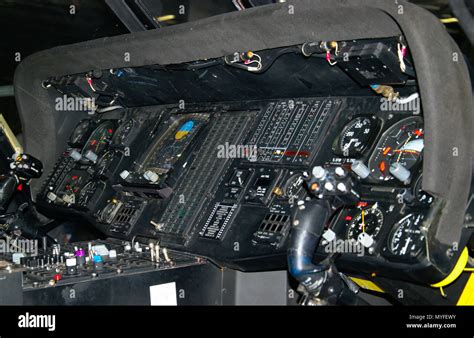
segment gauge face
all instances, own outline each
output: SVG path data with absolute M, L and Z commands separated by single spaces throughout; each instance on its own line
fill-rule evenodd
M 59 189 L 58 194 L 66 204 L 75 204 L 78 200 L 79 195 L 82 189 L 87 183 L 89 178 L 86 174 L 85 176 L 79 171 L 72 171 L 64 180 Z
M 115 159 L 117 155 L 118 154 L 114 151 L 108 151 L 102 156 L 100 158 L 97 162 L 95 168 L 96 173 L 99 175 L 103 175 L 107 170 Z
M 400 164 L 404 167 L 409 170 L 415 166 L 421 158 L 424 146 L 422 121 L 420 117 L 411 117 L 401 121 L 390 127 L 377 144 L 376 148 L 369 161 L 369 168 L 374 177 L 380 180 L 387 181 L 394 178 L 390 173 L 390 166 L 396 163 Z
M 360 154 L 369 146 L 372 139 L 377 130 L 377 125 L 376 120 L 366 117 L 357 117 L 346 125 L 338 139 L 338 152 L 347 157 L 352 157 Z
M 82 188 L 84 184 L 85 179 L 81 175 L 77 174 L 72 174 L 65 180 L 64 185 L 64 191 L 67 195 L 67 193 L 71 193 L 75 194 L 79 193 Z
M 423 215 L 418 213 L 413 213 L 406 216 L 398 222 L 395 228 L 389 236 L 389 250 L 393 255 L 401 257 L 416 257 L 423 250 L 425 243 L 425 237 L 420 228 L 423 219 Z
M 83 139 L 84 139 L 89 128 L 90 122 L 90 120 L 83 120 L 77 125 L 72 134 L 70 138 L 69 143 L 70 145 L 75 146 L 79 145 Z
M 112 201 L 106 205 L 100 213 L 99 217 L 98 218 L 99 222 L 109 224 L 111 223 L 116 213 L 116 212 L 120 207 L 122 203 L 120 202 Z
M 363 209 L 361 211 L 357 216 L 353 218 L 349 224 L 349 227 L 347 231 L 347 239 L 356 241 L 359 239 L 359 235 L 364 232 L 374 238 L 377 236 L 383 224 L 384 220 L 384 216 L 382 211 L 375 205 L 369 208 Z
M 99 183 L 95 181 L 90 181 L 92 182 L 87 183 L 80 191 L 78 204 L 82 206 L 87 206 L 87 205 L 97 189 Z
M 284 195 L 287 197 L 291 204 L 296 200 L 300 198 L 300 195 L 304 189 L 303 186 L 303 176 L 300 174 L 295 174 L 288 179 L 284 186 Z
M 112 139 L 112 143 L 115 145 L 122 145 L 126 144 L 131 135 L 132 132 L 137 125 L 137 122 L 133 119 L 129 119 L 127 120 L 121 124 L 114 135 Z
M 85 145 L 83 149 L 83 154 L 86 154 L 87 151 L 93 151 L 96 155 L 100 155 L 105 149 L 110 142 L 115 130 L 114 124 L 111 120 L 103 123 L 96 128 L 89 138 Z
M 434 197 L 426 192 L 422 190 L 422 176 L 420 175 L 416 182 L 415 186 L 414 187 L 414 193 L 416 201 L 421 204 L 425 205 L 429 205 L 434 201 Z

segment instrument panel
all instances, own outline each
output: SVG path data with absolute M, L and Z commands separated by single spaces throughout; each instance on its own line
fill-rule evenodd
M 421 268 L 428 261 L 426 252 L 427 230 L 436 198 L 421 190 L 424 140 L 423 117 L 413 110 L 385 111 L 378 97 L 339 97 L 189 106 L 185 111 L 174 107 L 145 107 L 81 121 L 72 133 L 67 148 L 58 160 L 36 201 L 45 211 L 80 216 L 108 236 L 125 240 L 137 237 L 208 257 L 225 265 L 246 270 L 254 270 L 285 267 L 286 261 L 286 245 L 291 226 L 291 210 L 294 204 L 312 193 L 303 184 L 305 175 L 310 174 L 313 166 L 336 166 L 357 181 L 359 200 L 356 204 L 335 209 L 315 257 L 339 254 L 341 266 L 368 272 L 375 270 L 401 274 L 408 266 Z

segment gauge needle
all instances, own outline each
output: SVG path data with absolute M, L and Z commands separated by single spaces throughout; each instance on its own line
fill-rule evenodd
M 408 144 L 408 143 L 411 139 L 412 135 L 410 134 L 408 138 L 401 148 L 401 149 Z M 397 159 L 397 163 L 399 163 L 401 159 L 402 153 L 404 152 L 400 152 Z
M 356 140 L 352 139 L 351 139 L 348 144 L 345 145 L 343 150 L 348 150 L 352 144 L 354 140 L 355 141 Z
M 362 219 L 362 232 L 365 233 L 365 210 L 363 209 L 361 213 Z
M 408 249 L 408 247 L 411 241 L 411 238 L 408 238 L 404 247 L 401 251 L 401 254 L 404 254 L 402 255 L 406 254 L 406 253 Z

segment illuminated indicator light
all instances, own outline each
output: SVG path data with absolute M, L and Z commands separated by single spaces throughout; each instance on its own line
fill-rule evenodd
M 184 137 L 188 134 L 190 133 L 194 126 L 194 121 L 188 121 L 182 125 L 179 129 L 175 135 L 175 139 L 178 140 L 182 139 Z
M 383 161 L 378 164 L 380 165 L 378 165 L 381 172 L 384 173 L 386 169 L 386 165 L 384 161 Z
M 423 135 L 423 131 L 420 129 L 418 129 L 414 131 L 414 134 L 419 137 Z
M 55 274 L 53 278 L 56 282 L 60 281 L 62 278 L 61 274 Z
M 383 155 L 385 156 L 390 152 L 391 148 L 392 147 L 385 147 L 383 150 Z
M 23 189 L 23 185 L 21 182 L 17 187 L 17 191 L 22 191 Z
M 345 217 L 346 222 L 347 221 L 351 221 L 352 220 L 352 216 L 349 215 Z
M 304 157 L 309 157 L 310 155 L 311 154 L 307 151 L 300 151 L 288 150 L 284 152 L 285 157 L 286 156 L 293 157 L 299 156 Z
M 113 129 L 108 129 L 108 133 L 111 134 L 113 133 Z
M 175 19 L 175 15 L 171 14 L 167 15 L 165 15 L 157 17 L 155 17 L 155 20 L 159 22 L 163 22 L 173 20 Z
M 318 190 L 319 186 L 317 183 L 313 183 L 312 185 L 311 183 L 311 190 L 315 191 Z
M 357 205 L 359 207 L 365 207 L 369 204 L 366 202 L 358 202 Z

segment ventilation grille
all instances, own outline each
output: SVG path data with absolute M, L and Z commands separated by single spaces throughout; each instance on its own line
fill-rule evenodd
M 288 215 L 278 214 L 267 214 L 265 218 L 262 222 L 260 226 L 258 231 L 260 232 L 275 233 L 282 233 L 285 229 L 288 224 L 289 224 L 290 218 Z
M 227 170 L 231 162 L 232 158 L 218 158 L 218 145 L 224 145 L 226 142 L 230 144 L 238 144 L 247 128 L 248 123 L 254 115 L 239 113 L 230 113 L 224 114 L 214 120 L 207 136 L 189 171 L 175 192 L 168 206 L 160 220 L 160 232 L 181 236 L 185 236 L 203 208 L 207 207 L 214 194 L 223 172 Z

